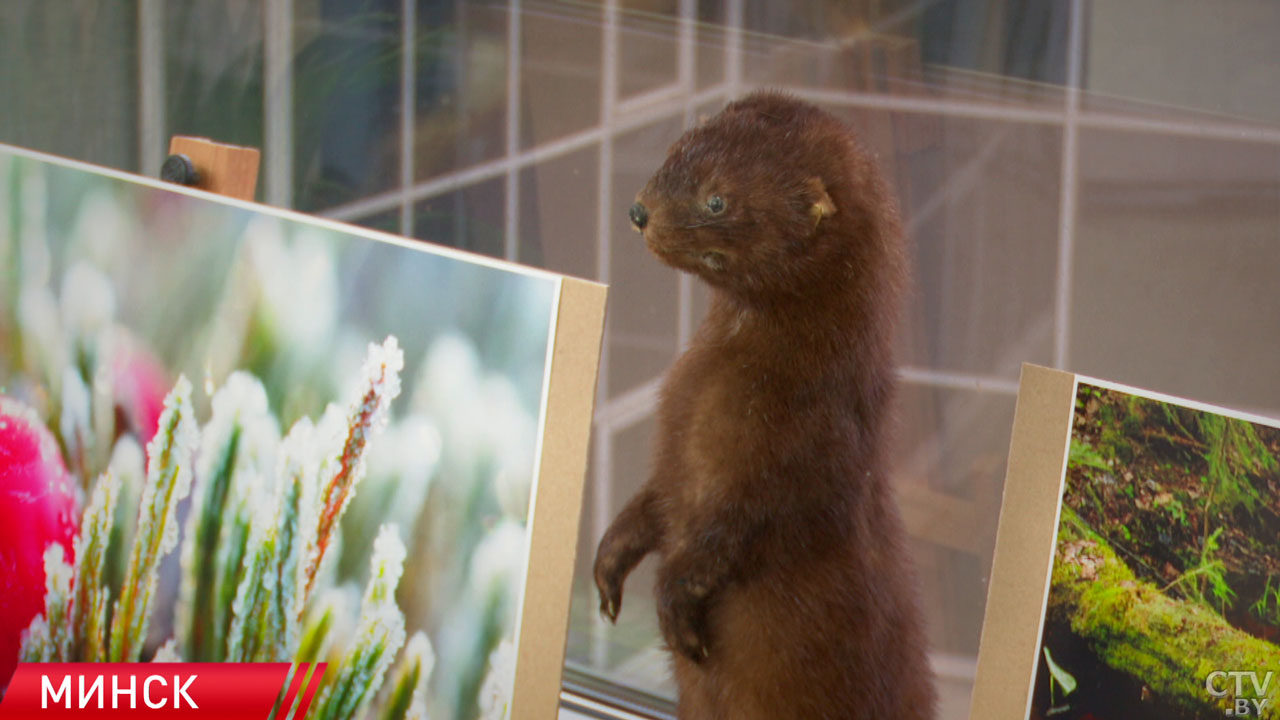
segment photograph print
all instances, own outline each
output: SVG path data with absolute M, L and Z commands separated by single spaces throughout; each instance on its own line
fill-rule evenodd
M 1078 377 L 1075 387 L 1052 564 L 1027 718 L 1038 720 L 1204 720 L 1225 717 L 1280 718 L 1280 429 L 1270 421 Z
M 463 254 L 0 146 L 0 569 L 0 697 L 18 661 L 329 662 L 310 716 L 466 720 L 530 716 L 512 708 L 519 659 L 531 652 L 556 659 L 563 650 L 571 551 L 551 560 L 565 571 L 530 573 L 533 513 L 545 451 L 573 437 L 584 463 L 589 406 L 572 427 L 547 428 L 553 357 L 572 357 L 588 404 L 593 391 L 604 290 L 579 292 L 585 315 L 561 304 L 568 278 Z M 537 625 L 522 612 L 527 589 L 563 574 L 563 592 L 537 605 L 550 624 Z M 563 534 L 575 538 L 578 494 L 558 491 L 568 505 L 545 500 L 536 513 L 560 513 Z M 580 491 L 581 469 L 555 477 Z M 559 691 L 558 667 L 545 693 L 553 704 Z M 558 339 L 558 325 L 577 327 L 579 337 Z M 522 638 L 536 638 L 544 646 L 521 647 Z

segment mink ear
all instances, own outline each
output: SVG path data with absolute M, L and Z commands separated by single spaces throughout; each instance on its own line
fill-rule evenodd
M 812 177 L 805 181 L 813 200 L 810 210 L 810 214 L 814 222 L 814 230 L 818 227 L 822 219 L 835 214 L 837 209 L 826 189 L 825 183 L 818 177 Z

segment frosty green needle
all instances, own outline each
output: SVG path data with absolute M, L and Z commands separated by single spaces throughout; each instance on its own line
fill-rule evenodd
M 138 659 L 150 614 L 160 562 L 176 545 L 178 538 L 176 515 L 177 504 L 190 492 L 192 461 L 199 437 L 191 401 L 191 383 L 182 375 L 172 391 L 166 396 L 157 434 L 147 447 L 148 471 L 140 506 L 136 533 L 120 599 L 116 604 L 111 631 L 109 661 L 130 662 Z

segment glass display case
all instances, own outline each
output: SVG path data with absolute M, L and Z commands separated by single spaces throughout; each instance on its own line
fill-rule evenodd
M 923 593 L 943 719 L 967 718 L 1020 366 L 1025 360 L 1271 416 L 1280 415 L 1280 377 L 1274 369 L 1280 326 L 1280 178 L 1280 6 L 1266 0 L 1069 0 L 805 0 L 697 0 L 422 2 L 411 0 L 138 0 L 117 2 L 10 0 L 0 13 L 0 141 L 154 176 L 171 134 L 191 134 L 263 148 L 261 201 L 607 282 L 611 288 L 565 679 L 567 715 L 669 717 L 673 695 L 650 598 L 652 559 L 633 574 L 618 626 L 601 621 L 589 572 L 596 542 L 607 523 L 647 475 L 657 386 L 707 308 L 703 288 L 652 260 L 625 218 L 633 197 L 683 130 L 751 88 L 776 86 L 824 107 L 854 123 L 896 188 L 912 252 L 914 281 L 899 337 L 900 405 L 895 477 Z

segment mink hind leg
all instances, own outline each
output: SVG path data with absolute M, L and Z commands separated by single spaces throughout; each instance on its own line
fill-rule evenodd
M 676 715 L 679 720 L 719 720 L 716 712 L 717 708 L 706 688 L 699 683 L 696 674 L 702 671 L 685 658 L 675 656 L 672 661 L 678 689 L 677 711 Z
M 734 687 L 735 679 L 724 663 L 713 658 L 697 664 L 678 653 L 672 652 L 672 668 L 678 691 L 677 720 L 779 720 L 786 717 L 756 706 L 750 693 Z
M 680 695 L 679 720 L 784 720 L 792 717 L 807 720 L 923 720 L 935 717 L 934 694 L 919 612 L 905 582 L 899 586 L 879 583 L 848 592 L 866 581 L 864 573 L 849 573 L 844 561 L 836 558 L 801 571 L 781 570 L 776 575 L 736 584 L 718 596 L 709 617 L 711 655 L 699 663 L 673 652 L 673 671 Z

